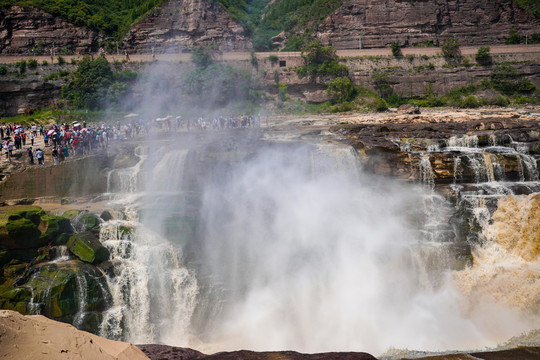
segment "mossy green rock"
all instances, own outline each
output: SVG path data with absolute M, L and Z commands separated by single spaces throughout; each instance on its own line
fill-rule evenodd
M 27 249 L 38 248 L 55 241 L 58 236 L 63 233 L 71 233 L 72 229 L 69 220 L 65 218 L 48 214 L 38 207 L 34 206 L 13 206 L 0 209 L 0 249 Z
M 72 234 L 67 233 L 63 233 L 56 237 L 56 238 L 53 243 L 54 243 L 55 246 L 64 245 L 66 245 L 71 235 Z
M 82 211 L 83 210 L 71 209 L 73 210 L 68 210 L 63 213 L 62 216 L 69 219 L 72 219 L 78 216 Z
M 93 214 L 89 213 L 85 214 L 80 217 L 80 222 L 84 227 L 85 231 L 90 231 L 95 233 L 99 233 L 100 229 L 100 223 L 99 219 Z
M 59 235 L 63 233 L 72 233 L 70 222 L 67 218 L 51 215 L 45 215 L 41 217 L 43 232 L 40 238 L 46 243 L 54 242 Z
M 30 279 L 24 286 L 31 289 L 34 301 L 40 313 L 51 318 L 68 320 L 80 311 L 104 311 L 107 305 L 107 299 L 110 299 L 105 278 L 102 272 L 94 266 L 77 260 L 53 264 L 46 264 L 36 268 Z M 80 309 L 81 305 L 84 305 L 84 309 Z
M 96 264 L 100 263 L 109 259 L 109 251 L 91 234 L 85 233 L 80 234 L 74 234 L 68 239 L 67 245 L 70 251 L 76 256 L 83 261 L 90 263 Z
M 41 233 L 36 224 L 34 224 L 31 220 L 17 216 L 11 215 L 8 220 L 5 227 L 7 231 L 8 238 L 3 241 L 2 244 L 9 248 L 23 248 L 38 247 L 44 245 L 40 240 Z

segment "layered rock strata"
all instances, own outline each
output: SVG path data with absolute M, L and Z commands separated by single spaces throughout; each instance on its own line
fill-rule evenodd
M 41 10 L 29 7 L 14 6 L 8 9 L 0 9 L 0 54 L 19 55 L 59 55 L 75 53 L 86 53 L 98 51 L 99 34 L 88 29 L 75 26 L 60 18 Z
M 143 20 L 131 29 L 123 41 L 136 53 L 180 53 L 191 49 L 197 46 L 217 45 L 220 51 L 241 51 L 251 48 L 251 43 L 244 28 L 230 17 L 226 10 L 216 2 L 200 0 L 172 0 L 156 8 Z
M 441 43 L 448 38 L 457 37 L 462 45 L 490 45 L 503 43 L 512 27 L 522 35 L 540 33 L 540 21 L 524 10 L 519 8 L 513 0 L 480 1 L 472 0 L 433 0 L 425 1 L 387 0 L 344 0 L 342 5 L 318 27 L 317 36 L 337 49 L 350 49 L 388 47 L 391 42 L 397 42 L 404 46 L 408 46 L 429 41 Z

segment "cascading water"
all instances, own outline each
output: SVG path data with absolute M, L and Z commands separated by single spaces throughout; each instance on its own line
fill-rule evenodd
M 194 299 L 197 294 L 197 281 L 183 264 L 181 247 L 169 242 L 160 234 L 152 229 L 157 227 L 148 220 L 140 219 L 138 209 L 144 208 L 138 201 L 160 207 L 156 200 L 174 194 L 166 188 L 154 189 L 148 186 L 146 193 L 140 184 L 145 182 L 144 173 L 151 174 L 150 178 L 156 177 L 164 179 L 166 170 L 173 166 L 178 170 L 175 174 L 182 174 L 184 152 L 167 153 L 162 149 L 161 157 L 151 156 L 150 161 L 145 162 L 148 157 L 140 147 L 136 152 L 139 160 L 135 166 L 118 171 L 114 170 L 109 175 L 109 185 L 114 184 L 112 190 L 117 189 L 113 199 L 124 207 L 123 214 L 124 219 L 115 218 L 102 225 L 99 239 L 109 250 L 115 265 L 112 274 L 107 278 L 113 299 L 113 305 L 107 312 L 101 325 L 100 334 L 108 338 L 127 339 L 136 343 L 165 342 L 177 345 L 185 345 L 187 340 L 181 337 L 171 337 L 167 334 L 186 334 L 195 303 Z M 179 186 L 179 178 L 168 178 L 167 182 L 173 187 Z M 148 213 L 143 218 L 154 212 L 159 213 L 168 206 L 164 205 L 160 208 L 148 209 Z
M 463 208 L 476 213 L 472 216 L 480 234 L 490 225 L 491 204 L 501 196 L 490 199 L 490 194 L 506 194 L 497 183 L 504 173 L 496 155 L 483 152 L 474 136 L 449 141 L 450 150 L 433 146 L 427 153 L 415 154 L 425 186 L 401 185 L 363 173 L 353 148 L 332 145 L 314 146 L 291 144 L 256 145 L 249 148 L 201 145 L 191 149 L 168 142 L 152 146 L 150 152 L 138 151 L 139 162 L 134 167 L 110 173 L 109 181 L 114 200 L 126 208 L 113 219 L 101 225 L 101 240 L 111 252 L 114 268 L 108 279 L 114 305 L 108 310 L 101 327 L 101 335 L 136 342 L 155 342 L 194 347 L 204 351 L 235 349 L 273 350 L 292 349 L 306 352 L 360 350 L 380 353 L 392 347 L 432 350 L 477 348 L 496 344 L 538 324 L 536 316 L 527 316 L 495 300 L 484 305 L 457 283 L 451 250 L 457 236 L 452 219 L 456 210 L 446 199 L 433 191 L 435 174 L 430 159 L 432 153 L 454 150 L 455 186 Z M 464 176 L 473 177 L 484 195 L 463 190 L 460 184 Z

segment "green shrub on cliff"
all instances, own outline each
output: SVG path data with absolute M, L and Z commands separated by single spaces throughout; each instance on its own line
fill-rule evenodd
M 529 79 L 518 72 L 515 68 L 508 64 L 501 64 L 496 67 L 490 75 L 490 78 L 494 88 L 506 95 L 511 95 L 517 93 L 530 93 L 534 91 L 536 87 Z
M 441 47 L 442 52 L 445 59 L 449 64 L 457 64 L 461 63 L 462 57 L 461 51 L 460 49 L 460 45 L 457 38 L 453 37 L 446 40 Z
M 490 47 L 488 46 L 483 46 L 478 49 L 478 50 L 475 56 L 475 59 L 477 63 L 484 66 L 491 65 L 492 63 L 492 58 L 490 52 Z
M 302 48 L 301 55 L 305 64 L 294 69 L 300 78 L 309 76 L 313 80 L 320 76 L 330 76 L 339 77 L 348 76 L 349 70 L 347 66 L 339 63 L 336 51 L 332 46 L 323 46 L 319 40 L 312 40 L 309 44 Z

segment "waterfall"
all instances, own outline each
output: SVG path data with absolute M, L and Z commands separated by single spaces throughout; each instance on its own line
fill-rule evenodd
M 172 203 L 165 202 L 167 197 L 173 199 L 180 193 L 186 151 L 175 151 L 169 152 L 164 148 L 152 150 L 153 155 L 148 156 L 143 149 L 137 150 L 139 161 L 132 167 L 120 170 L 113 170 L 109 175 L 110 193 L 116 191 L 115 199 L 125 205 L 123 219 L 114 218 L 101 225 L 100 240 L 110 251 L 114 267 L 107 280 L 113 298 L 112 305 L 105 314 L 100 331 L 101 335 L 110 338 L 127 340 L 137 343 L 152 343 L 163 342 L 181 346 L 187 343 L 188 329 L 194 309 L 198 289 L 196 280 L 183 263 L 182 249 L 163 235 L 153 230 L 160 227 L 161 223 L 153 223 L 168 211 L 172 211 Z M 147 211 L 141 219 L 140 210 Z M 153 186 L 157 181 L 161 181 L 159 186 Z M 184 338 L 175 336 L 184 333 Z
M 419 162 L 420 178 L 422 182 L 423 183 L 430 187 L 433 187 L 435 183 L 434 177 L 434 173 L 432 168 L 429 156 L 429 155 L 430 154 L 422 153 L 420 157 Z
M 506 165 L 496 157 L 502 149 L 480 149 L 477 136 L 449 139 L 446 148 L 431 147 L 428 152 L 412 152 L 410 142 L 400 142 L 402 149 L 407 149 L 421 184 L 401 184 L 364 173 L 355 149 L 331 144 L 300 144 L 289 141 L 245 145 L 241 139 L 215 139 L 210 143 L 198 143 L 189 149 L 182 143 L 151 144 L 152 151 L 139 150 L 137 165 L 109 173 L 110 195 L 123 209 L 101 226 L 100 239 L 110 251 L 114 266 L 106 278 L 113 298 L 101 324 L 100 335 L 140 343 L 150 342 L 193 347 L 206 352 L 240 349 L 269 350 L 291 349 L 305 352 L 363 350 L 380 354 L 392 347 L 426 349 L 466 349 L 490 346 L 535 326 L 535 317 L 528 319 L 505 303 L 490 300 L 487 309 L 476 296 L 478 274 L 469 273 L 459 246 L 473 246 L 476 252 L 492 242 L 486 232 L 494 222 L 493 213 L 500 199 L 514 192 L 502 181 Z M 441 152 L 451 153 L 455 199 L 450 200 L 436 191 L 435 170 Z M 455 283 L 470 276 L 469 287 Z M 466 176 L 474 184 L 461 184 Z M 474 253 L 474 263 L 484 261 Z M 455 219 L 471 220 L 463 224 Z M 512 148 L 504 153 L 516 154 Z M 491 297 L 488 290 L 481 296 Z

